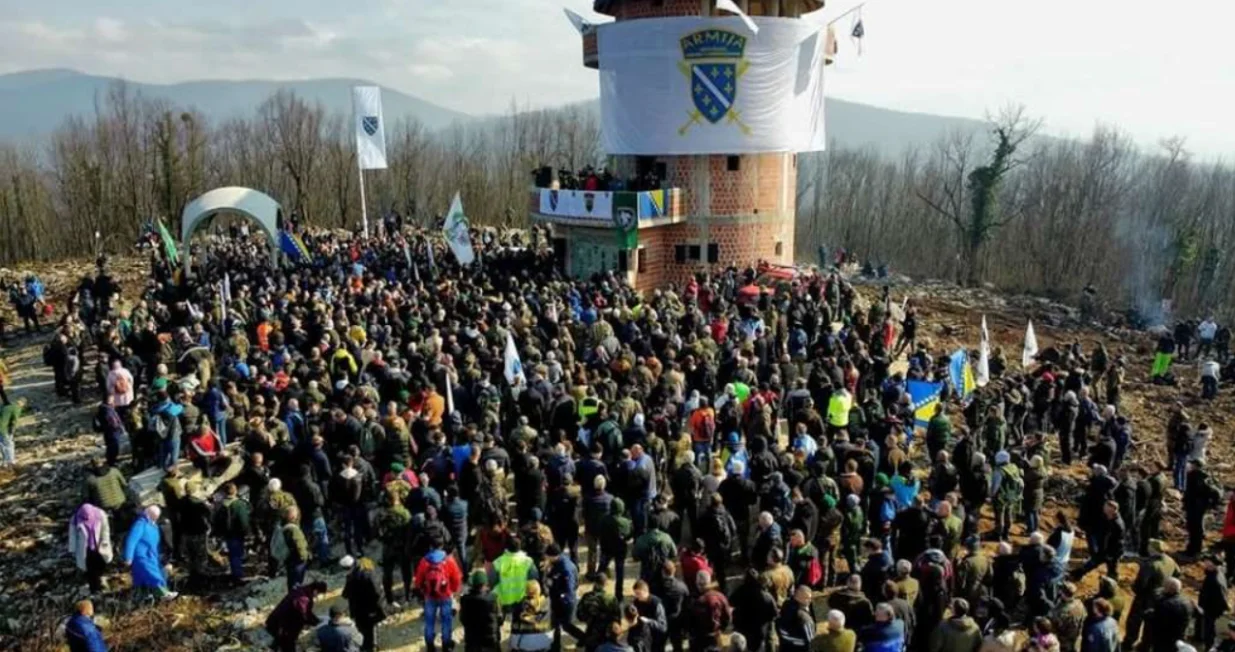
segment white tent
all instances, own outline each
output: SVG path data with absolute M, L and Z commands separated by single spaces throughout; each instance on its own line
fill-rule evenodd
M 187 251 L 189 239 L 205 220 L 216 214 L 225 213 L 243 215 L 255 221 L 266 233 L 270 241 L 272 261 L 277 261 L 280 249 L 278 238 L 279 224 L 282 212 L 281 205 L 269 196 L 257 190 L 241 187 L 224 187 L 209 191 L 198 197 L 187 205 L 182 214 L 182 249 Z

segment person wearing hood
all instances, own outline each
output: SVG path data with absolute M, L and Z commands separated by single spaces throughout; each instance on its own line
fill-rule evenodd
M 553 638 L 549 633 L 552 627 L 550 600 L 542 594 L 540 583 L 532 579 L 526 582 L 525 597 L 513 608 L 512 619 L 510 650 L 520 652 L 542 652 L 549 649 L 553 643 Z
M 625 502 L 619 498 L 615 498 L 611 501 L 609 514 L 601 521 L 599 541 L 601 555 L 598 571 L 607 571 L 610 561 L 614 562 L 615 594 L 620 603 L 622 597 L 625 572 L 624 568 L 633 532 L 632 521 L 626 515 Z
M 110 533 L 110 520 L 106 512 L 87 502 L 82 504 L 74 514 L 69 524 L 68 549 L 79 569 L 86 574 L 91 594 L 99 594 L 106 586 L 104 575 L 108 564 L 112 561 L 113 551 Z
M 982 644 L 982 635 L 976 622 L 969 615 L 969 603 L 960 597 L 952 600 L 950 607 L 950 617 L 943 622 L 931 633 L 928 644 L 928 652 L 977 652 Z
M 733 607 L 733 621 L 734 631 L 740 633 L 746 638 L 749 650 L 753 652 L 770 649 L 772 625 L 777 615 L 777 608 L 772 594 L 753 568 L 748 568 L 745 573 L 744 580 L 728 597 L 729 602 Z
M 94 622 L 94 606 L 90 600 L 82 600 L 76 604 L 74 614 L 64 623 L 64 632 L 70 652 L 109 652 L 100 627 Z
M 453 628 L 453 599 L 461 588 L 463 579 L 461 569 L 454 556 L 447 554 L 441 547 L 435 547 L 419 561 L 412 584 L 424 599 L 424 613 L 426 650 L 431 652 L 435 651 L 436 626 L 440 621 L 442 650 L 449 651 L 453 646 L 452 634 Z
M 130 567 L 133 586 L 135 593 L 148 593 L 164 599 L 173 599 L 179 595 L 168 590 L 166 577 L 159 556 L 161 534 L 158 526 L 161 510 L 158 506 L 152 505 L 145 509 L 131 527 L 127 535 L 123 557 L 125 564 Z
M 991 480 L 991 493 L 996 519 L 995 533 L 1000 540 L 1008 540 L 1014 519 L 1015 508 L 1022 506 L 1025 485 L 1021 469 L 1011 462 L 1010 453 L 1002 450 L 995 454 L 995 465 Z

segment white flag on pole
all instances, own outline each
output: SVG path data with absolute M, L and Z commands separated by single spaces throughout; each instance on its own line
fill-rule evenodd
M 988 384 L 990 380 L 990 349 L 989 334 L 985 314 L 982 318 L 979 352 L 979 357 L 976 376 L 976 383 L 978 387 L 982 387 Z
M 434 247 L 432 242 L 427 236 L 425 240 L 427 253 L 428 265 L 431 271 L 435 270 Z
M 756 34 L 760 31 L 757 25 L 745 12 L 744 13 L 734 0 L 716 0 L 716 8 L 736 15 L 742 20 L 751 32 Z
M 1024 347 L 1022 357 L 1022 367 L 1027 370 L 1034 361 L 1039 349 L 1031 319 L 1028 324 L 1025 336 Z
M 518 352 L 512 335 L 507 331 L 507 336 L 504 354 L 504 373 L 505 377 L 512 387 L 518 387 L 526 383 L 526 379 Z
M 226 272 L 223 280 L 223 297 L 225 301 L 230 302 L 234 299 L 233 298 L 231 289 L 230 276 L 229 272 Z
M 464 213 L 459 192 L 455 193 L 444 223 L 444 233 L 448 244 L 460 263 L 465 266 L 470 265 L 475 258 L 470 239 L 470 226 L 467 218 Z
M 353 102 L 358 161 L 360 169 L 387 169 L 386 147 L 381 99 L 381 89 L 377 86 L 353 86 Z
M 455 406 L 453 396 L 453 390 L 451 378 L 451 373 L 450 369 L 444 369 L 446 393 L 447 415 L 455 413 Z
M 564 11 L 568 19 L 580 34 L 584 34 L 593 27 L 587 20 L 577 13 L 567 8 L 563 8 Z

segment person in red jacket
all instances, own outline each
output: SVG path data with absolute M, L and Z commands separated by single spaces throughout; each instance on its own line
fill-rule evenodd
M 453 624 L 453 597 L 460 591 L 463 579 L 461 568 L 453 555 L 448 555 L 444 550 L 435 548 L 422 558 L 415 571 L 413 585 L 421 595 L 424 603 L 424 630 L 427 652 L 435 652 L 436 625 L 440 617 L 442 650 L 448 651 L 453 648 L 452 634 Z
M 712 568 L 705 554 L 705 547 L 703 541 L 696 538 L 690 545 L 682 547 L 680 555 L 679 564 L 682 570 L 683 580 L 686 585 L 694 595 L 697 577 L 700 572 L 712 573 Z
M 1235 491 L 1227 491 L 1227 497 L 1228 501 L 1221 531 L 1223 548 L 1225 553 L 1225 561 L 1228 572 L 1233 572 L 1229 569 L 1235 569 L 1235 551 Z

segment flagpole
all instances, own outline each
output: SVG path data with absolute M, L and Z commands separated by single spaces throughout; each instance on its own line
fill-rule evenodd
M 359 150 L 357 156 L 359 183 L 362 213 L 363 234 L 366 239 L 369 237 L 369 224 L 367 216 L 367 205 L 365 191 L 364 174 L 364 170 L 360 163 Z
M 862 8 L 868 2 L 862 2 L 837 16 L 829 21 L 826 26 L 831 26 L 846 16 Z

